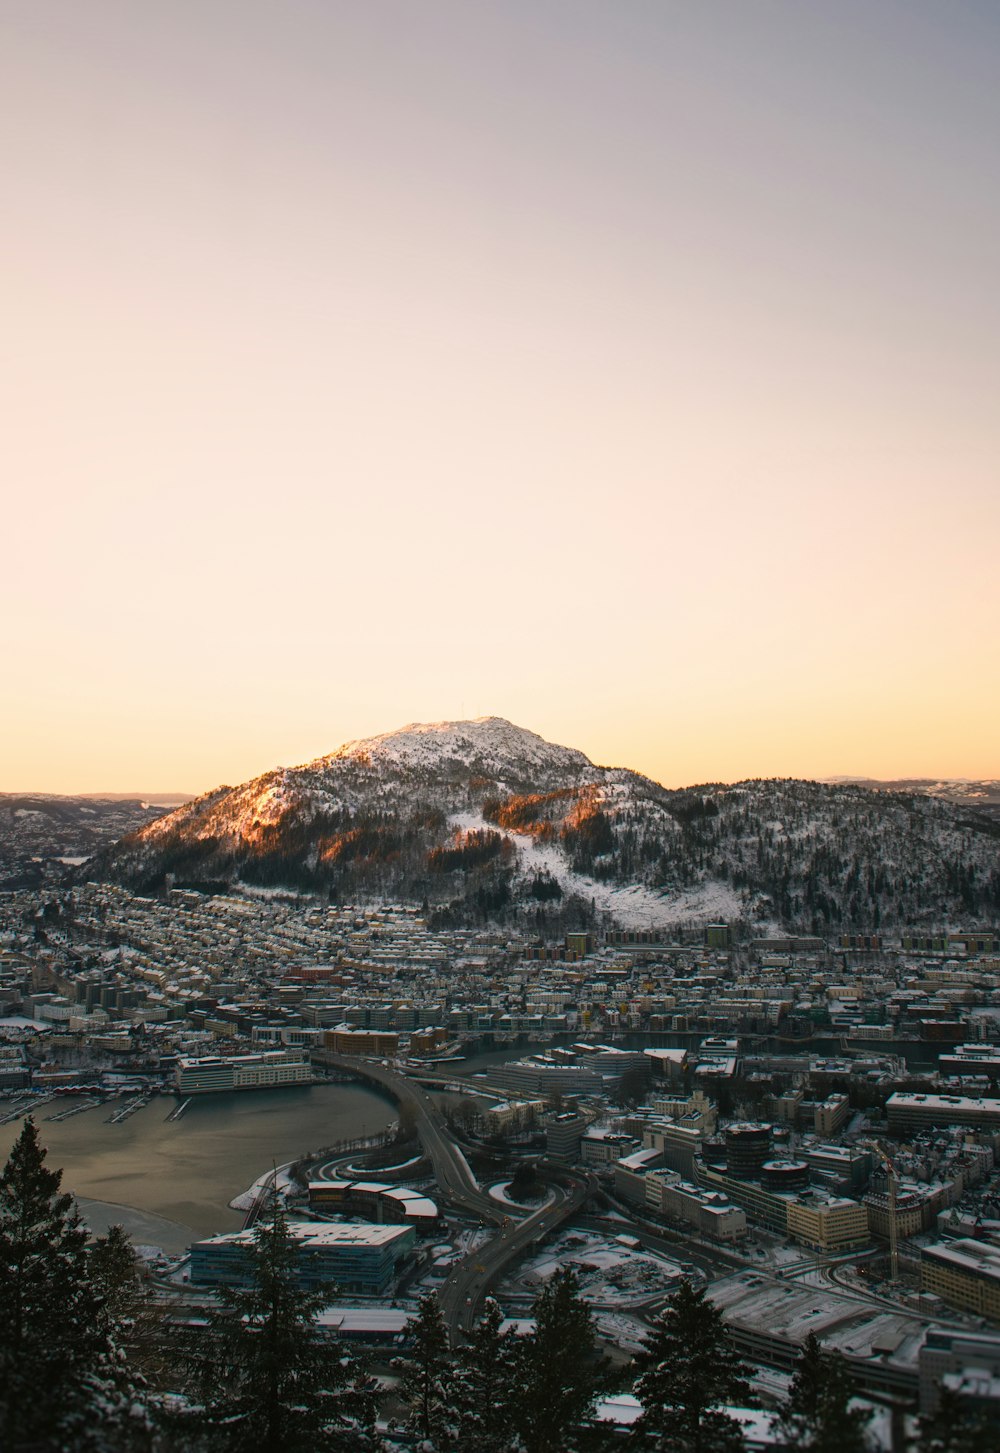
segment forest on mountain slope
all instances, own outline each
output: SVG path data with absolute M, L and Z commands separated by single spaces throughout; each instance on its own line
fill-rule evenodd
M 665 899 L 711 884 L 726 888 L 738 919 L 784 924 L 789 929 L 818 933 L 993 922 L 1000 916 L 1000 826 L 986 814 L 926 796 L 793 780 L 759 780 L 670 791 L 628 772 L 600 773 L 592 783 L 540 784 L 538 792 L 505 792 L 493 778 L 450 775 L 446 783 L 427 770 L 397 782 L 365 761 L 354 769 L 339 799 L 310 779 L 285 782 L 276 808 L 272 788 L 265 815 L 245 789 L 217 793 L 125 838 L 86 868 L 148 893 L 171 881 L 196 887 L 236 881 L 323 894 L 336 901 L 389 897 L 419 902 L 455 923 L 537 917 L 541 903 L 561 922 L 596 916 L 594 884 L 613 889 L 640 885 Z M 544 861 L 531 861 L 535 845 L 547 850 Z

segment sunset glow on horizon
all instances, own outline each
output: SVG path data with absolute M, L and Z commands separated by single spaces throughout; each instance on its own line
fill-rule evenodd
M 760 776 L 1000 777 L 997 545 L 1000 540 L 1000 187 L 1000 11 L 975 3 L 707 4 L 533 0 L 240 3 L 204 0 L 138 7 L 119 0 L 4 5 L 0 143 L 6 191 L 2 598 L 6 629 L 0 705 L 0 791 L 208 791 L 412 722 L 499 715 L 604 764 L 631 767 L 671 786 Z

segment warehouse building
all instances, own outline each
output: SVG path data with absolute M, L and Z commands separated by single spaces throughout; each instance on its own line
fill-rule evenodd
M 902 1397 L 915 1403 L 918 1393 L 918 1357 L 926 1326 L 918 1316 L 871 1308 L 832 1291 L 767 1277 L 749 1270 L 712 1285 L 707 1296 L 723 1315 L 729 1333 L 738 1350 L 753 1361 L 788 1372 L 794 1372 L 809 1334 L 814 1334 L 826 1352 L 840 1352 L 846 1359 L 859 1392 Z

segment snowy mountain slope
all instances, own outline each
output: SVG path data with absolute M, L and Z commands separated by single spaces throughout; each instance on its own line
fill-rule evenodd
M 701 921 L 726 921 L 738 919 L 744 909 L 740 896 L 725 884 L 709 880 L 684 890 L 665 892 L 640 883 L 622 884 L 608 883 L 574 870 L 558 846 L 548 844 L 529 834 L 515 834 L 518 872 L 529 882 L 541 878 L 557 884 L 564 898 L 574 897 L 593 906 L 596 913 L 607 916 L 624 929 L 654 929 Z M 469 812 L 453 815 L 448 824 L 458 833 L 485 831 L 492 827 L 480 813 Z
M 983 923 L 1000 916 L 1000 829 L 977 809 L 924 795 L 800 781 L 754 781 L 670 791 L 630 770 L 596 767 L 583 753 L 556 745 L 497 717 L 420 725 L 349 744 L 299 768 L 274 770 L 236 788 L 220 788 L 131 834 L 89 869 L 150 891 L 172 874 L 177 881 L 284 884 L 341 898 L 390 895 L 411 898 L 458 921 L 483 918 L 607 915 L 624 925 L 643 927 L 718 919 L 775 922 L 815 932 L 869 930 L 894 924 Z
M 582 753 L 550 744 L 535 734 L 493 717 L 476 721 L 412 725 L 381 736 L 349 742 L 331 754 L 295 768 L 277 768 L 237 788 L 223 787 L 186 805 L 156 825 L 147 841 L 172 834 L 179 824 L 188 824 L 196 836 L 251 841 L 293 814 L 309 818 L 331 811 L 372 809 L 382 803 L 396 805 L 399 791 L 417 786 L 443 805 L 468 783 L 478 781 L 499 792 L 590 781 L 602 774 Z

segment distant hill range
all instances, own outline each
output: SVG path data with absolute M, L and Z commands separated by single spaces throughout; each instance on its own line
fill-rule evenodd
M 856 785 L 879 791 L 909 794 L 919 793 L 964 806 L 980 809 L 1000 822 L 1000 779 L 945 779 L 941 780 L 925 778 L 900 779 L 885 781 L 864 777 L 842 776 L 826 780 L 836 785 Z
M 35 888 L 66 879 L 74 868 L 116 840 L 163 815 L 166 808 L 187 800 L 183 795 L 157 797 L 80 795 L 72 796 L 32 793 L 0 794 L 0 891 Z
M 86 871 L 152 893 L 168 883 L 212 888 L 234 884 L 322 893 L 341 903 L 386 898 L 422 903 L 440 924 L 507 920 L 548 929 L 597 920 L 640 929 L 723 920 L 758 929 L 789 929 L 826 934 L 903 926 L 979 926 L 1000 920 L 1000 826 L 993 801 L 972 792 L 998 784 L 875 783 L 756 780 L 672 790 L 627 769 L 595 766 L 582 752 L 553 744 L 504 720 L 493 718 L 412 726 L 353 743 L 301 767 L 271 771 L 238 787 L 222 787 L 132 831 L 86 864 Z
M 137 792 L 100 792 L 75 795 L 83 800 L 101 802 L 138 802 L 152 806 L 174 808 L 192 800 L 196 794 L 184 792 L 147 793 Z

